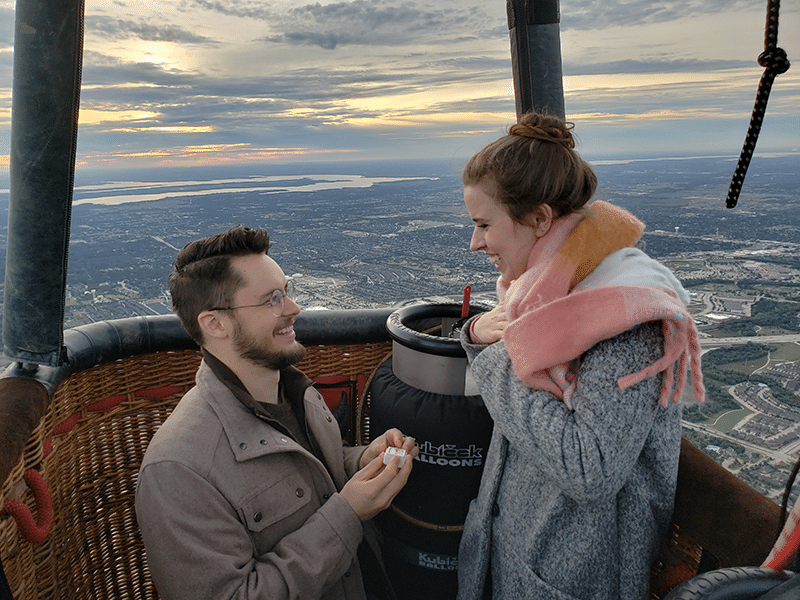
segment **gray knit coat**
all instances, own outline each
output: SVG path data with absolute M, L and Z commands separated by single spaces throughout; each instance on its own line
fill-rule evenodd
M 459 551 L 459 600 L 480 600 L 490 578 L 493 600 L 645 600 L 648 596 L 649 570 L 661 537 L 668 531 L 674 501 L 681 433 L 681 406 L 664 407 L 658 404 L 662 374 L 620 391 L 618 378 L 642 370 L 663 355 L 661 323 L 646 323 L 596 345 L 583 356 L 570 409 L 555 395 L 525 386 L 516 375 L 503 341 L 488 346 L 469 343 L 469 326 L 463 327 L 461 342 L 495 426 L 478 495 L 471 504 Z

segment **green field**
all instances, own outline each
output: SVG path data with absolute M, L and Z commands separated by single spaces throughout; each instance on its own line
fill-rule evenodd
M 771 352 L 770 357 L 772 361 L 796 361 L 800 360 L 800 345 L 795 343 L 783 343 L 779 344 L 769 344 L 772 346 L 776 347 L 777 351 Z
M 719 431 L 726 434 L 733 430 L 736 424 L 752 413 L 752 411 L 745 409 L 736 410 L 727 412 L 718 417 L 712 426 Z

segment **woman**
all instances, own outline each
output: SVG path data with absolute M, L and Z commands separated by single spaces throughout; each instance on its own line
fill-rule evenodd
M 588 203 L 596 187 L 596 174 L 575 152 L 570 124 L 552 116 L 530 113 L 509 129 L 508 135 L 484 148 L 467 163 L 463 175 L 465 205 L 475 226 L 469 249 L 486 253 L 498 271 L 498 307 L 472 319 L 462 331 L 461 341 L 495 427 L 478 496 L 471 504 L 459 553 L 459 600 L 499 599 L 609 599 L 642 600 L 648 597 L 649 567 L 671 520 L 677 473 L 681 431 L 679 403 L 689 362 L 692 368 L 695 396 L 703 400 L 697 332 L 685 308 L 689 298 L 671 272 L 635 247 L 645 227 L 635 216 L 606 202 Z

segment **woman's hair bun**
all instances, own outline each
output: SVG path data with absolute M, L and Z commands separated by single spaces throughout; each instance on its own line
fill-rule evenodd
M 548 204 L 557 216 L 569 214 L 583 207 L 591 198 L 597 186 L 597 177 L 590 165 L 583 160 L 575 150 L 576 141 L 571 132 L 573 124 L 551 114 L 530 113 L 520 116 L 519 121 L 509 127 L 508 134 L 487 145 L 467 162 L 462 173 L 463 186 L 483 185 L 486 193 L 502 204 L 515 222 L 526 224 L 532 211 L 541 204 Z
M 572 122 L 566 122 L 554 116 L 537 113 L 525 113 L 518 122 L 510 127 L 509 131 L 510 135 L 559 144 L 571 149 L 575 148 L 575 142 L 571 132 L 574 126 Z

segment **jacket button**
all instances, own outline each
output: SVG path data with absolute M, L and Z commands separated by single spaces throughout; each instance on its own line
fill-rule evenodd
M 324 494 L 323 497 L 323 499 L 327 501 L 330 497 L 330 495 L 328 494 Z
M 331 422 L 332 421 L 332 417 L 330 416 L 328 416 L 326 417 L 328 422 Z
M 267 445 L 267 440 L 263 439 L 261 441 L 260 439 L 260 444 L 263 445 Z
M 288 441 L 289 440 L 285 437 L 281 437 L 283 438 L 280 438 L 281 442 L 287 443 Z
M 346 571 L 348 572 L 345 572 L 344 576 L 346 577 L 350 577 L 350 571 Z
M 500 508 L 498 503 L 494 501 L 492 508 L 492 516 L 497 518 L 500 514 Z
M 304 495 L 304 490 L 301 488 L 297 488 L 295 492 L 295 493 L 298 498 L 302 498 Z
M 262 514 L 261 512 L 257 512 L 253 517 L 254 522 L 258 523 L 259 522 L 262 520 Z
M 244 450 L 245 449 L 247 448 L 247 444 L 243 442 L 239 444 L 240 449 Z

